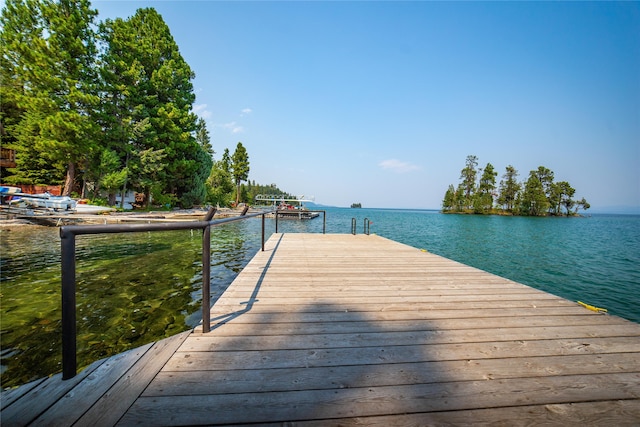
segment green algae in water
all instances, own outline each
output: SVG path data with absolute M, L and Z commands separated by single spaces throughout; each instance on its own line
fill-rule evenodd
M 200 230 L 87 236 L 79 236 L 76 243 L 77 357 L 79 370 L 95 361 L 192 328 L 201 321 L 202 275 L 201 250 L 202 234 Z M 2 289 L 0 318 L 1 332 L 2 388 L 20 385 L 61 371 L 61 304 L 60 241 L 58 228 L 22 227 L 11 231 L 1 230 Z M 233 224 L 212 228 L 212 301 L 218 297 L 255 252 L 260 243 L 250 231 L 252 227 Z

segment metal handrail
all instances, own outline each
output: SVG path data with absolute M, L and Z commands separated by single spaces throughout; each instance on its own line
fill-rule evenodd
M 210 309 L 209 305 L 210 297 L 210 231 L 211 227 L 234 221 L 242 220 L 262 215 L 262 251 L 265 251 L 265 216 L 275 211 L 266 211 L 247 215 L 248 205 L 239 216 L 216 220 L 212 220 L 217 210 L 211 207 L 204 219 L 199 221 L 140 224 L 69 225 L 60 227 L 61 249 L 62 305 L 62 380 L 74 378 L 77 372 L 76 345 L 76 296 L 75 237 L 81 235 L 161 231 L 192 230 L 203 229 L 202 247 L 203 278 L 202 299 L 202 328 L 205 333 L 210 331 Z
M 356 235 L 356 219 L 354 216 L 352 219 L 351 229 L 351 233 L 354 235 Z
M 369 235 L 370 233 L 370 222 L 369 218 L 364 218 L 363 230 L 364 234 Z
M 326 234 L 326 211 L 324 210 L 306 210 L 305 208 L 305 210 L 298 212 L 302 214 L 314 212 L 323 214 L 323 234 Z M 276 210 L 275 213 L 275 232 L 278 233 L 278 217 L 281 215 L 291 214 L 292 211 L 288 210 Z M 296 213 L 295 209 L 293 212 Z

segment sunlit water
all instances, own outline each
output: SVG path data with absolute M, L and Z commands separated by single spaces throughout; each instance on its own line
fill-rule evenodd
M 176 231 L 172 232 L 78 236 L 76 246 L 77 328 L 78 364 L 81 368 L 94 361 L 194 327 L 201 321 L 202 275 L 201 248 L 202 235 L 200 231 Z M 59 229 L 43 227 L 19 227 L 9 231 L 0 229 L 1 279 L 2 289 L 0 319 L 1 333 L 2 387 L 16 385 L 61 371 L 61 286 Z M 211 229 L 211 294 L 213 303 L 260 247 L 260 228 L 255 219 L 233 223 Z
M 432 211 L 326 208 L 326 229 L 328 233 L 350 233 L 354 217 L 358 234 L 362 234 L 364 219 L 368 218 L 373 233 L 465 263 L 572 300 L 581 300 L 606 309 L 611 313 L 640 323 L 640 216 L 596 215 L 584 218 L 545 218 L 445 215 Z M 172 232 L 93 236 L 80 236 L 77 241 L 78 364 L 82 367 L 96 360 L 194 327 L 201 320 L 201 232 L 178 231 Z M 6 388 L 61 371 L 60 245 L 58 228 L 23 227 L 1 232 L 0 262 L 2 287 L 0 319 L 1 332 L 2 386 Z M 212 228 L 211 293 L 213 303 L 260 248 L 260 219 L 250 220 Z M 323 215 L 309 221 L 279 220 L 279 232 L 322 232 Z M 266 220 L 267 238 L 274 230 L 274 220 Z

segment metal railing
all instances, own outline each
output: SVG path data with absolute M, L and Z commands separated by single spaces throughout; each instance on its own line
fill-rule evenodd
M 77 372 L 76 335 L 76 283 L 75 248 L 76 236 L 83 235 L 161 231 L 192 230 L 203 229 L 202 248 L 202 328 L 205 333 L 210 331 L 210 260 L 211 256 L 210 235 L 211 227 L 226 223 L 255 217 L 262 216 L 262 251 L 264 251 L 265 239 L 265 215 L 273 213 L 271 210 L 247 215 L 248 207 L 238 216 L 213 221 L 216 209 L 212 208 L 208 211 L 204 219 L 199 221 L 140 224 L 71 225 L 60 227 L 61 247 L 62 303 L 62 379 L 66 380 L 75 376 Z
M 363 229 L 363 233 L 369 236 L 370 232 L 370 221 L 368 218 L 364 218 Z M 351 233 L 354 235 L 358 234 L 357 233 L 357 221 L 355 217 L 352 218 L 351 229 Z

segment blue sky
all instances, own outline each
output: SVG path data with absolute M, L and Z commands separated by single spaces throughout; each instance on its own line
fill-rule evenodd
M 502 177 L 507 165 L 513 165 L 525 181 L 529 171 L 543 165 L 555 172 L 556 181 L 566 180 L 591 203 L 593 211 L 628 205 L 640 214 L 640 2 L 354 2 L 92 1 L 101 19 L 132 16 L 139 7 L 153 7 L 164 17 L 184 57 L 195 73 L 196 112 L 207 121 L 217 159 L 241 140 L 250 155 L 250 179 L 262 184 L 274 183 L 288 192 L 315 196 L 317 204 L 345 206 L 358 201 L 365 207 L 439 208 L 448 184 L 457 185 L 467 155 L 477 155 L 481 168 L 490 162 Z

